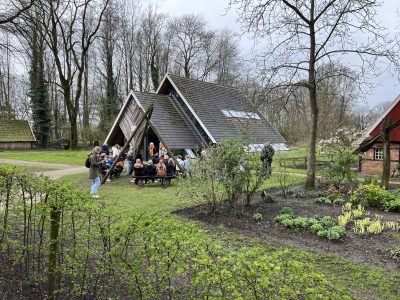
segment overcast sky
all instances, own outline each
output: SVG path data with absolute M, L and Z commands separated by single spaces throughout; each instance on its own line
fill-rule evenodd
M 233 9 L 227 12 L 228 0 L 201 0 L 195 1 L 191 0 L 147 0 L 157 4 L 161 12 L 167 13 L 171 16 L 178 16 L 189 13 L 199 14 L 203 16 L 211 28 L 219 29 L 228 28 L 236 32 L 240 32 L 240 26 L 236 21 L 237 15 Z M 366 99 L 370 106 L 387 101 L 393 101 L 400 93 L 400 87 L 399 80 L 395 77 L 389 74 L 385 74 L 379 78 L 376 78 L 375 82 L 376 86 L 371 95 L 367 95 Z M 400 0 L 383 0 L 383 5 L 378 14 L 378 20 L 382 22 L 384 26 L 388 28 L 391 32 L 400 31 L 399 27 L 400 19 L 398 15 L 398 10 L 400 10 Z M 253 43 L 252 41 L 243 37 L 241 40 L 241 49 L 242 55 L 246 55 L 251 52 Z

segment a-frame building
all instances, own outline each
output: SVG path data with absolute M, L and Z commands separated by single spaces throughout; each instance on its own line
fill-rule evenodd
M 242 138 L 246 135 L 250 140 L 251 145 L 261 145 L 267 141 L 278 147 L 284 147 L 286 141 L 264 117 L 255 110 L 239 89 L 166 74 L 155 94 L 135 91 L 130 92 L 105 141 L 109 145 L 118 144 L 122 145 L 135 127 L 139 116 L 153 103 L 154 109 L 149 128 L 145 135 L 141 150 L 144 155 L 149 142 L 154 142 L 157 148 L 158 142 L 162 142 L 168 150 L 191 149 L 204 148 L 213 144 L 217 144 L 226 138 Z

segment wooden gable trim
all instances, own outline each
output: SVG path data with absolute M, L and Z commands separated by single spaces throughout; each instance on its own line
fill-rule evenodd
M 134 94 L 132 90 L 131 90 L 126 99 L 117 117 L 106 138 L 103 144 L 107 143 L 108 144 L 111 136 L 115 130 L 115 128 L 119 122 L 119 121 L 127 107 L 130 101 L 131 96 L 133 98 L 134 98 Z
M 368 137 L 377 126 L 381 124 L 382 121 L 395 106 L 399 103 L 400 99 L 400 94 L 392 103 L 390 106 L 381 116 L 368 130 L 365 136 L 366 137 Z

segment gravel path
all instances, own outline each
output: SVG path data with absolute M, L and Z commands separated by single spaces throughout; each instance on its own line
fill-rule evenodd
M 2 163 L 20 166 L 29 166 L 49 168 L 56 169 L 51 171 L 41 171 L 36 173 L 45 175 L 53 179 L 58 179 L 63 176 L 66 175 L 81 174 L 89 171 L 85 166 L 78 166 L 63 164 L 48 163 L 42 162 L 37 162 L 17 160 L 0 158 L 0 163 Z

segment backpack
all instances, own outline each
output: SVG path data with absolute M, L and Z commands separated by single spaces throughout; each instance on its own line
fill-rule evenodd
M 90 156 L 88 156 L 85 162 L 85 166 L 88 168 L 90 168 L 91 164 L 90 160 Z

